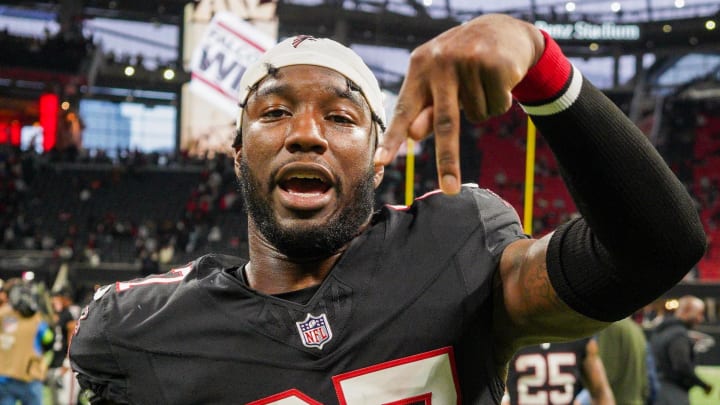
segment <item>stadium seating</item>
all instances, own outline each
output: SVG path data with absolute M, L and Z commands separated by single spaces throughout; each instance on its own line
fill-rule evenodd
M 170 164 L 158 165 L 157 160 L 137 153 L 122 161 L 53 162 L 46 156 L 4 147 L 0 149 L 0 220 L 3 226 L 0 248 L 51 250 L 76 262 L 99 266 L 118 263 L 134 266 L 142 273 L 161 271 L 169 266 L 182 264 L 207 251 L 247 256 L 247 224 L 238 192 L 231 158 L 221 155 L 212 159 L 183 161 L 170 159 Z M 527 118 L 519 107 L 514 106 L 510 113 L 487 122 L 462 135 L 475 137 L 476 150 L 462 153 L 462 158 L 481 162 L 477 183 L 496 192 L 522 213 L 525 181 L 525 150 Z M 720 125 L 720 118 L 702 114 L 694 130 L 694 140 L 686 155 L 677 153 L 669 162 L 674 167 L 691 167 L 681 177 L 697 200 L 710 243 L 710 248 L 698 267 L 697 277 L 708 281 L 720 279 Z M 557 162 L 539 134 L 536 145 L 532 236 L 541 237 L 575 214 L 576 208 L 558 172 Z M 416 161 L 415 196 L 436 187 L 433 144 L 428 141 Z M 379 194 L 379 203 L 403 203 L 404 186 L 403 177 L 405 160 L 399 157 L 393 167 L 387 168 L 385 185 Z

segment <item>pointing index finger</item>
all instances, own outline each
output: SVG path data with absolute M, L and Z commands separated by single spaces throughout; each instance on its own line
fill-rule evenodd
M 400 146 L 405 140 L 408 134 L 408 131 L 414 119 L 422 109 L 422 104 L 418 101 L 422 97 L 417 97 L 414 91 L 408 90 L 405 85 L 407 80 L 401 89 L 396 106 L 394 110 L 394 114 L 381 142 L 378 146 L 374 159 L 375 165 L 387 165 L 393 160 Z
M 432 82 L 433 112 L 433 128 L 435 137 L 436 161 L 440 188 L 447 194 L 456 194 L 460 192 L 460 171 L 459 136 L 460 128 L 460 115 L 458 98 L 458 83 L 454 69 L 448 68 L 438 71 L 437 80 Z

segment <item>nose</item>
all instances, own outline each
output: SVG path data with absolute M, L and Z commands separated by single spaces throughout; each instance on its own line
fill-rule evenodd
M 312 152 L 320 154 L 326 151 L 328 147 L 328 143 L 324 133 L 323 123 L 323 119 L 309 111 L 308 112 L 296 114 L 293 118 L 293 124 L 290 128 L 290 132 L 286 138 L 285 142 L 285 146 L 291 153 L 300 152 Z

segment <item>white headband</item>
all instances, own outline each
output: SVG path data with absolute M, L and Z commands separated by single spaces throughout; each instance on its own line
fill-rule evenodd
M 241 128 L 244 107 L 252 87 L 268 75 L 268 67 L 277 68 L 295 65 L 311 65 L 325 67 L 336 71 L 348 78 L 359 87 L 375 116 L 379 135 L 383 134 L 385 122 L 385 114 L 381 89 L 373 73 L 358 55 L 352 50 L 331 39 L 314 37 L 301 35 L 289 38 L 279 43 L 270 49 L 248 67 L 241 78 L 239 99 L 240 107 L 237 128 Z

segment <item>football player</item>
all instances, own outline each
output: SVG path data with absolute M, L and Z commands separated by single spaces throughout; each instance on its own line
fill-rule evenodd
M 593 405 L 615 405 L 614 395 L 609 384 L 602 360 L 599 355 L 598 344 L 594 338 L 585 338 L 568 342 L 545 343 L 526 347 L 519 350 L 510 362 L 506 387 L 507 395 L 501 405 L 573 405 L 576 397 L 583 387 L 587 388 L 588 393 Z
M 392 121 L 386 122 L 380 89 L 374 75 L 353 51 L 329 39 L 300 36 L 282 41 L 248 67 L 242 78 L 235 153 L 236 169 L 249 217 L 249 260 L 210 254 L 166 274 L 102 287 L 82 316 L 69 352 L 80 383 L 100 399 L 133 404 L 326 404 L 499 403 L 503 394 L 506 364 L 520 346 L 586 336 L 642 307 L 679 281 L 704 254 L 706 239 L 691 197 L 641 131 L 565 58 L 552 38 L 529 23 L 504 15 L 485 15 L 451 29 L 413 51 Z M 507 111 L 514 98 L 524 107 L 551 146 L 582 215 L 539 240 L 524 234 L 517 213 L 497 195 L 476 185 L 460 185 L 458 140 L 460 109 L 474 122 Z M 442 191 L 428 193 L 409 207 L 373 208 L 373 191 L 404 138 L 422 139 L 434 133 Z

